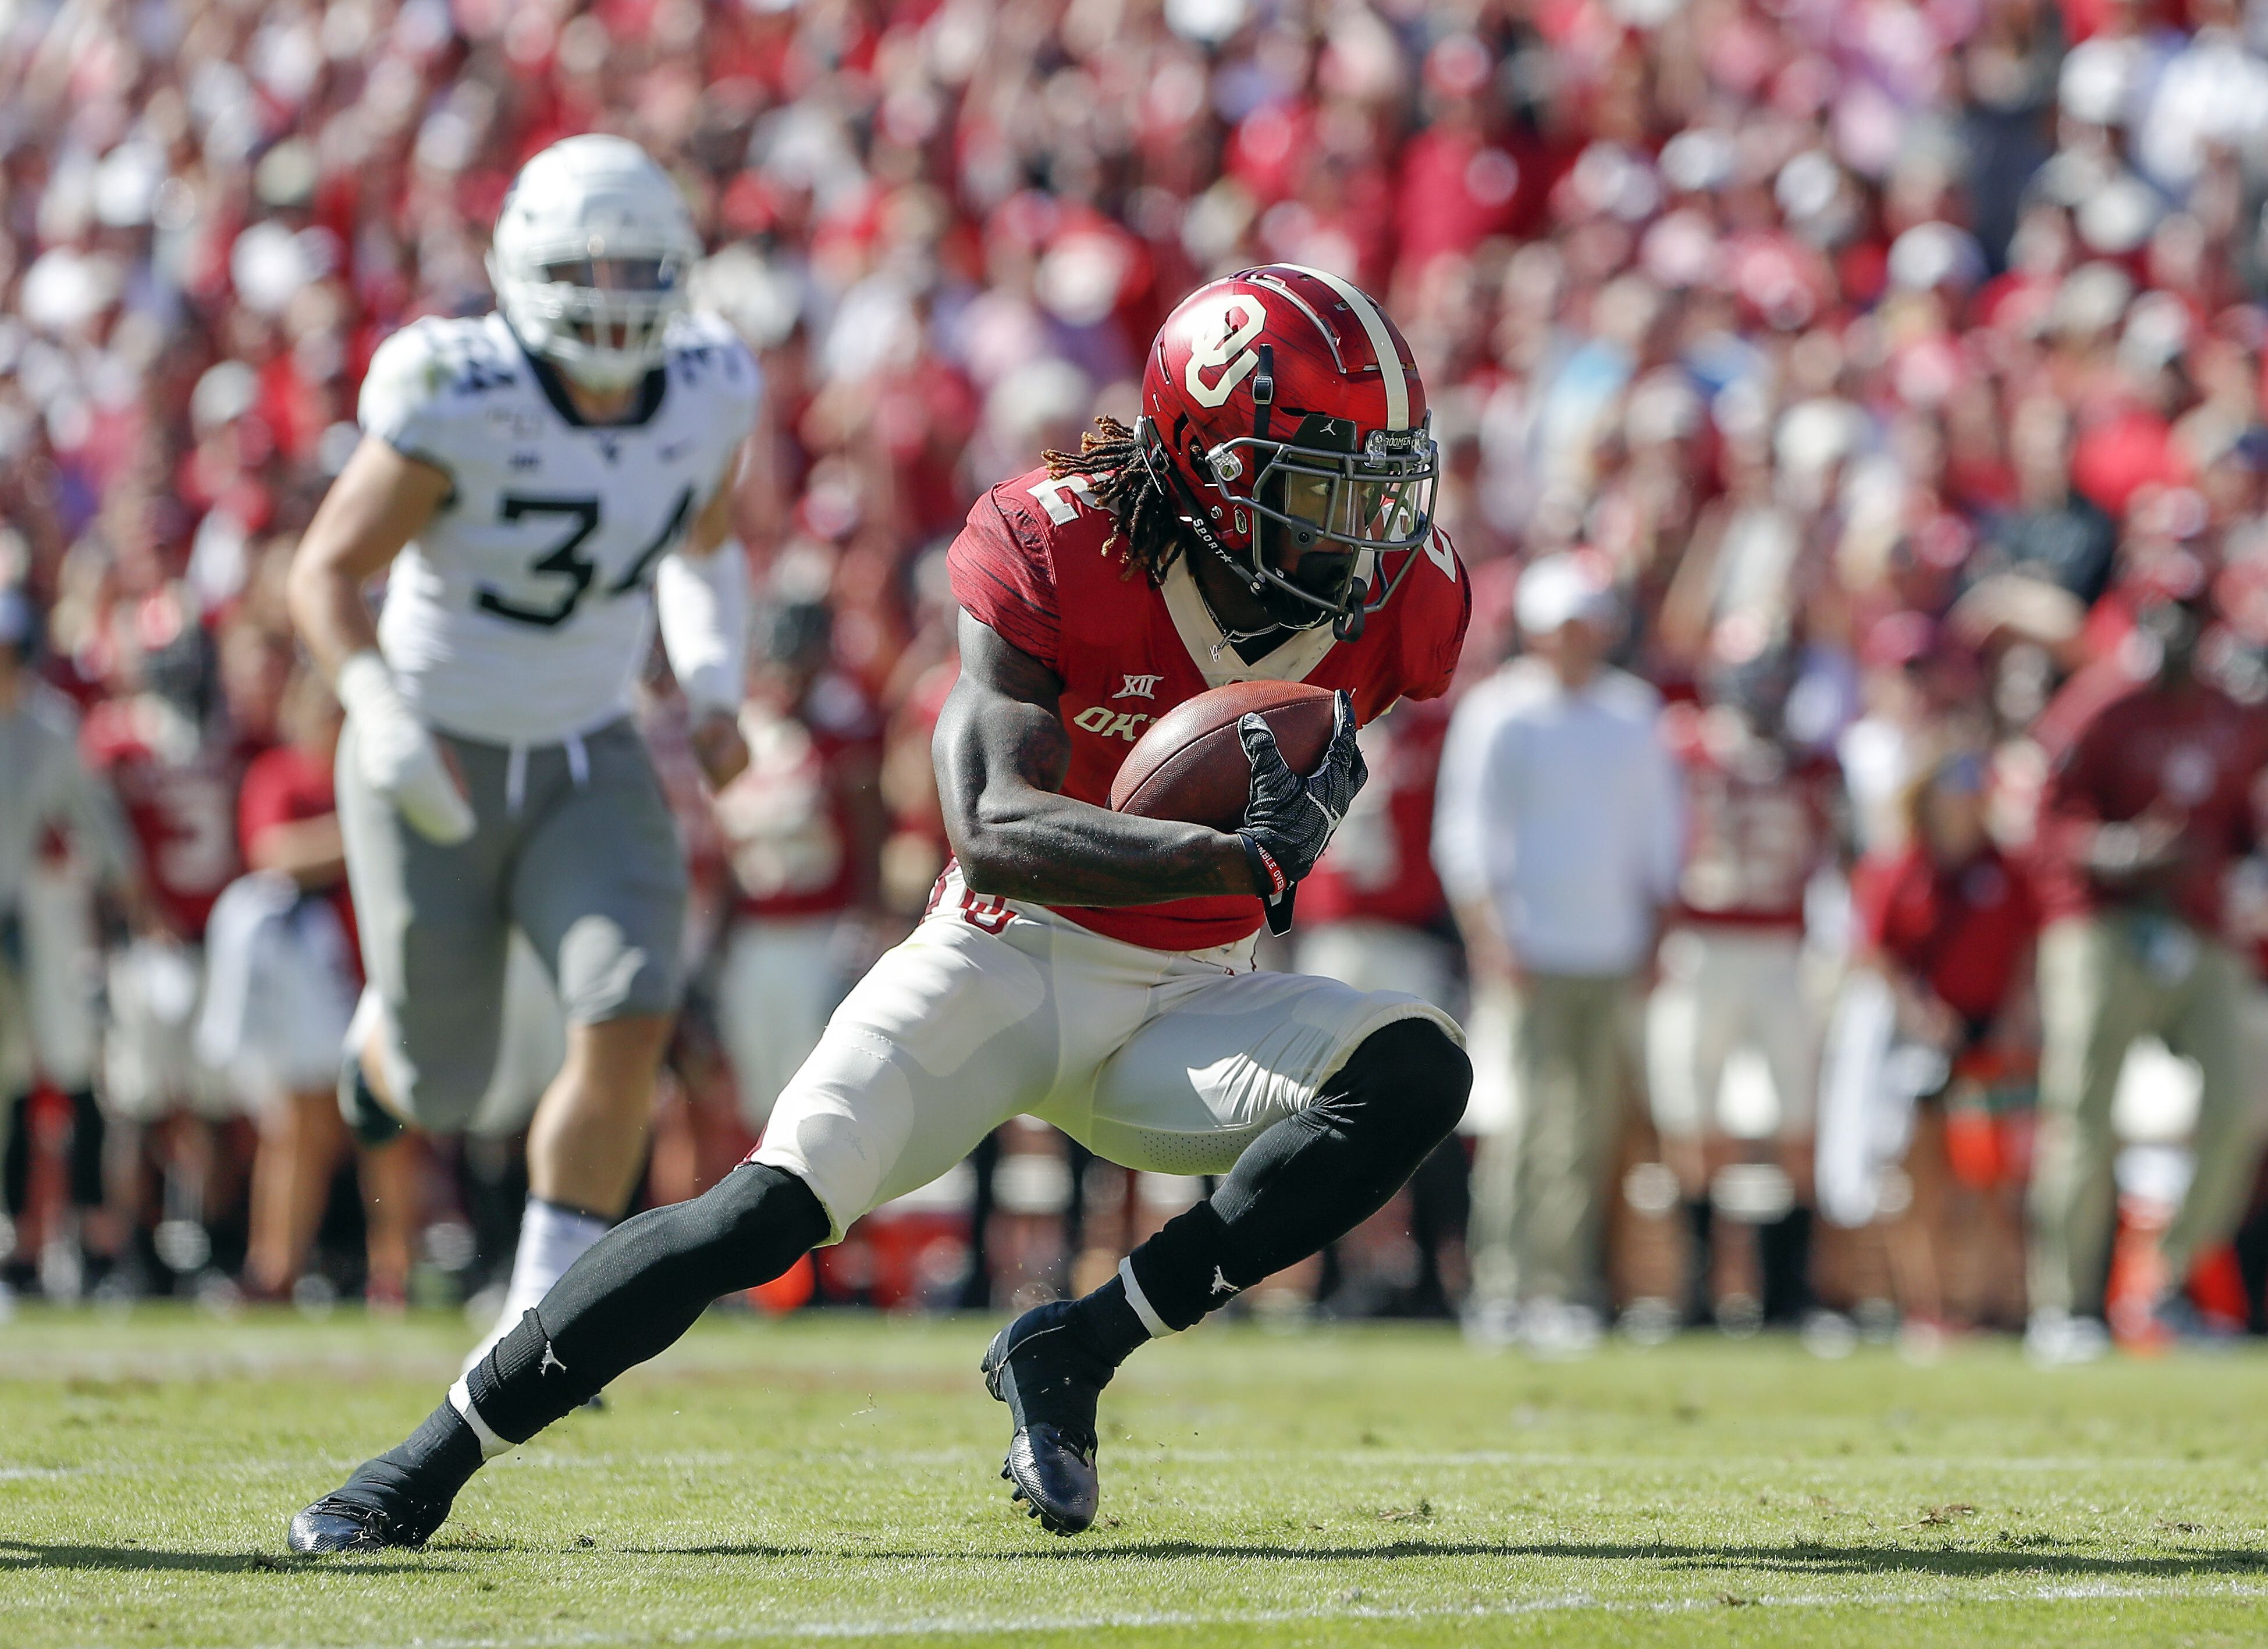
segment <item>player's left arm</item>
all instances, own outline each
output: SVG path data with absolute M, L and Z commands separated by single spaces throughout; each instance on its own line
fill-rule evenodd
M 690 526 L 680 548 L 661 558 L 655 573 L 655 599 L 662 637 L 673 670 L 693 712 L 690 742 L 711 787 L 722 787 L 746 769 L 750 756 L 737 722 L 744 681 L 748 579 L 746 552 L 732 531 L 732 498 L 740 466 L 736 462 Z

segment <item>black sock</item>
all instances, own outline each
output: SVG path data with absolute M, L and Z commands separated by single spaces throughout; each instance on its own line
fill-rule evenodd
M 1689 1234 L 1686 1276 L 1685 1321 L 1690 1325 L 1702 1325 L 1711 1321 L 1713 1307 L 1712 1292 L 1714 1207 L 1706 1194 L 1683 1203 Z
M 1471 1082 L 1471 1066 L 1464 1053 L 1431 1020 L 1406 1019 L 1369 1036 L 1328 1083 L 1314 1105 L 1270 1127 L 1253 1143 L 1211 1198 L 1177 1216 L 1134 1251 L 1121 1276 L 1078 1304 L 1082 1330 L 1097 1348 L 1120 1361 L 1151 1329 L 1122 1281 L 1129 1270 L 1148 1309 L 1168 1330 L 1184 1329 L 1249 1285 L 1317 1251 L 1378 1211 L 1460 1120 Z M 1129 1319 L 1144 1332 L 1130 1340 Z
M 360 1466 L 335 1498 L 383 1511 L 392 1521 L 395 1533 L 417 1544 L 442 1523 L 456 1495 L 484 1461 L 479 1438 L 446 1400 L 401 1444 Z
M 0 1154 L 0 1200 L 11 1222 L 20 1222 L 27 1203 L 31 1152 L 29 1094 L 21 1094 L 4 1101 L 9 1113 L 5 1122 L 4 1152 Z
M 1812 1305 L 1809 1276 L 1812 1211 L 1798 1203 L 1779 1218 L 1757 1227 L 1764 1321 L 1775 1325 L 1799 1322 Z
M 1114 1276 L 1108 1282 L 1075 1302 L 1069 1315 L 1073 1332 L 1094 1356 L 1114 1367 L 1152 1336 L 1129 1300 L 1122 1276 Z
M 776 1278 L 828 1234 L 829 1218 L 804 1182 L 776 1167 L 743 1163 L 699 1198 L 645 1211 L 616 1226 L 583 1255 L 546 1296 L 467 1376 L 468 1391 L 484 1424 L 504 1441 L 520 1443 L 580 1405 L 627 1369 L 659 1353 L 685 1333 L 715 1299 Z
M 74 1205 L 79 1209 L 99 1208 L 107 1199 L 103 1172 L 106 1123 L 92 1092 L 82 1089 L 70 1095 L 73 1118 L 69 1159 L 70 1196 Z

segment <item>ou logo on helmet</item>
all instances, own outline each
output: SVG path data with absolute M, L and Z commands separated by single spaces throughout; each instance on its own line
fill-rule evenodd
M 1255 296 L 1240 292 L 1226 295 L 1217 304 L 1194 313 L 1189 324 L 1190 352 L 1184 369 L 1184 387 L 1194 401 L 1209 409 L 1219 407 L 1259 364 L 1256 352 L 1251 348 L 1269 324 L 1265 309 Z M 1203 372 L 1219 369 L 1214 382 L 1206 384 Z

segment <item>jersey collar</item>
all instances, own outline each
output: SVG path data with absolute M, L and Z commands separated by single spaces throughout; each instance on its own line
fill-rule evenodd
M 613 430 L 639 427 L 651 422 L 661 407 L 666 389 L 667 375 L 666 368 L 657 364 L 641 381 L 639 401 L 630 416 L 601 425 L 588 424 L 568 395 L 556 366 L 526 349 L 514 334 L 514 341 L 529 364 L 535 381 L 554 410 L 571 427 Z
M 1205 604 L 1184 557 L 1177 557 L 1167 571 L 1161 590 L 1169 615 L 1188 653 L 1209 688 L 1233 682 L 1252 681 L 1304 681 L 1335 644 L 1335 636 L 1328 623 L 1292 633 L 1283 643 L 1254 663 L 1247 664 L 1227 640 Z

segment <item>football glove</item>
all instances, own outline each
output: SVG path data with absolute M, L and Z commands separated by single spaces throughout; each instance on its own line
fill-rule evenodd
M 1311 872 L 1368 776 L 1359 747 L 1351 696 L 1343 689 L 1336 695 L 1333 735 L 1314 773 L 1303 778 L 1291 771 L 1265 719 L 1256 713 L 1243 716 L 1237 727 L 1251 767 L 1250 790 L 1241 832 L 1272 932 L 1280 935 L 1290 930 L 1296 886 Z
M 381 657 L 367 649 L 350 657 L 339 670 L 336 691 L 355 733 L 358 771 L 374 791 L 385 798 L 419 834 L 439 845 L 453 845 L 469 838 L 475 828 L 475 815 L 432 735 L 408 707 Z

